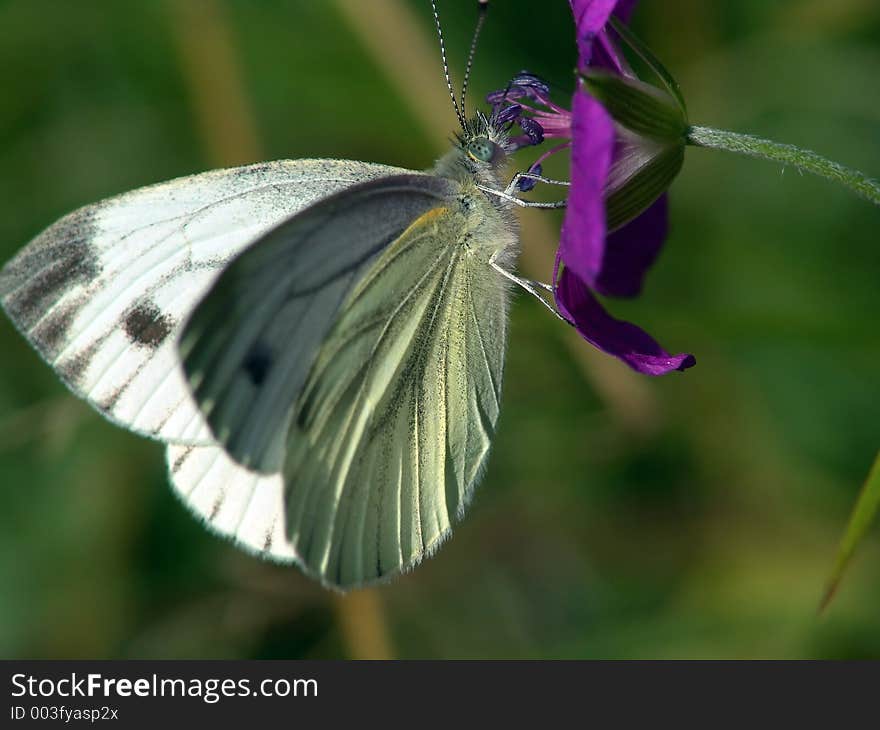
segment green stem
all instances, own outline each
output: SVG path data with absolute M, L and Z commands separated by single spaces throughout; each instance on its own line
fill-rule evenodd
M 699 126 L 690 126 L 686 133 L 686 140 L 690 145 L 724 150 L 749 156 L 782 163 L 844 185 L 854 192 L 876 205 L 880 205 L 880 183 L 862 173 L 829 160 L 811 151 L 802 149 L 792 145 L 779 143 L 749 135 Z

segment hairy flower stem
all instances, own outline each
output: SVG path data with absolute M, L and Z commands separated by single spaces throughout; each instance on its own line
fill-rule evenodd
M 690 126 L 685 134 L 688 144 L 701 147 L 720 149 L 753 157 L 782 163 L 844 185 L 854 192 L 876 205 L 880 205 L 880 182 L 858 171 L 829 160 L 811 151 L 802 149 L 792 145 L 779 143 L 754 136 L 699 126 Z

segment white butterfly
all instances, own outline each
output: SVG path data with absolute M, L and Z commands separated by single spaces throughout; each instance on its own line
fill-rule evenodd
M 166 443 L 170 477 L 177 494 L 213 529 L 263 557 L 295 563 L 327 585 L 348 589 L 408 569 L 438 548 L 464 510 L 486 459 L 498 417 L 507 324 L 508 278 L 518 242 L 507 194 L 498 192 L 504 159 L 504 133 L 481 116 L 430 173 L 338 160 L 281 161 L 201 174 L 137 190 L 73 212 L 37 237 L 0 271 L 0 301 L 10 318 L 71 389 L 118 425 Z
M 499 414 L 510 281 L 519 284 L 555 312 L 533 283 L 511 273 L 518 246 L 513 206 L 556 207 L 516 197 L 521 177 L 558 184 L 534 174 L 518 173 L 506 188 L 500 183 L 509 148 L 505 127 L 481 115 L 469 124 L 463 118 L 465 81 L 460 108 L 450 85 L 450 94 L 464 133 L 432 170 L 422 173 L 382 165 L 336 160 L 280 161 L 205 173 L 137 190 L 72 212 L 36 238 L 0 271 L 0 302 L 12 321 L 73 392 L 120 426 L 165 443 L 170 478 L 177 494 L 212 529 L 264 558 L 296 564 L 325 585 L 345 589 L 380 580 L 413 567 L 442 543 L 467 506 L 486 461 Z M 482 2 L 472 54 L 487 4 Z

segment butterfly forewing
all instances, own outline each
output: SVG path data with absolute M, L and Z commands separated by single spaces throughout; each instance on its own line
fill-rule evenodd
M 201 174 L 137 190 L 82 209 L 62 219 L 30 243 L 0 273 L 0 301 L 13 321 L 67 384 L 109 418 L 134 431 L 170 442 L 211 444 L 212 437 L 183 377 L 175 344 L 184 321 L 230 259 L 257 238 L 312 202 L 356 183 L 399 172 L 397 168 L 334 160 L 302 160 L 273 162 Z

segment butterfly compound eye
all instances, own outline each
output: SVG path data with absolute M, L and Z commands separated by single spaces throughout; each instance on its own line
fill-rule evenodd
M 486 138 L 479 138 L 473 140 L 468 143 L 466 149 L 469 155 L 476 160 L 487 163 L 492 161 L 495 157 L 499 147 L 493 142 Z

